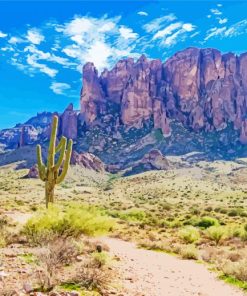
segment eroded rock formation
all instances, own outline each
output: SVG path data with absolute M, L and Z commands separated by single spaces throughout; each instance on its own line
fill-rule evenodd
M 117 112 L 115 114 L 123 125 L 141 128 L 144 121 L 153 118 L 155 128 L 161 128 L 165 136 L 169 136 L 171 132 L 169 124 L 170 120 L 174 119 L 195 131 L 203 130 L 207 131 L 222 130 L 230 123 L 241 133 L 241 143 L 247 142 L 244 140 L 246 127 L 245 119 L 247 112 L 247 53 L 236 57 L 233 53 L 221 54 L 217 49 L 208 49 L 189 48 L 183 51 L 179 52 L 162 64 L 161 60 L 148 60 L 145 56 L 141 56 L 136 62 L 129 58 L 118 62 L 112 70 L 104 70 L 100 76 L 91 62 L 84 66 L 83 87 L 81 98 L 81 112 L 89 125 L 94 123 L 109 112 L 109 104 L 113 104 Z

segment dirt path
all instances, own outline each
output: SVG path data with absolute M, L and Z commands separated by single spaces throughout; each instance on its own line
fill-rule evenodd
M 105 237 L 100 240 L 109 246 L 111 254 L 120 259 L 118 267 L 120 276 L 122 280 L 123 290 L 121 295 L 126 296 L 214 296 L 244 296 L 247 295 L 234 287 L 228 285 L 217 279 L 215 274 L 207 270 L 205 266 L 194 262 L 190 260 L 182 260 L 170 255 L 164 253 L 160 253 L 143 249 L 139 249 L 132 243 L 108 237 Z M 29 214 L 8 212 L 6 214 L 16 222 L 23 225 L 33 214 Z
M 189 260 L 181 260 L 168 254 L 145 250 L 136 248 L 134 244 L 116 239 L 108 238 L 106 237 L 101 240 L 110 247 L 110 252 L 119 258 L 119 269 L 120 273 L 123 277 L 123 295 L 126 296 L 170 296 L 191 296 L 195 295 L 206 296 L 241 296 L 245 295 L 244 293 L 234 287 L 232 287 L 217 279 L 215 274 L 208 271 L 205 266 L 201 265 Z

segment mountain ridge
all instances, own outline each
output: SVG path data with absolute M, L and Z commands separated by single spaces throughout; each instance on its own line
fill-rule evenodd
M 163 63 L 159 60 L 149 60 L 143 55 L 136 61 L 131 58 L 121 60 L 110 70 L 105 69 L 100 75 L 92 62 L 83 65 L 83 85 L 80 97 L 81 110 L 76 112 L 71 103 L 60 116 L 59 134 L 71 138 L 75 141 L 74 149 L 79 152 L 88 151 L 98 156 L 108 165 L 113 166 L 115 171 L 124 169 L 142 158 L 153 149 L 158 149 L 164 154 L 180 154 L 197 151 L 212 159 L 237 157 L 246 154 L 247 134 L 247 52 L 238 56 L 232 53 L 221 54 L 217 49 L 202 49 L 190 47 L 175 54 Z M 0 143 L 7 148 L 16 149 L 18 145 L 33 144 L 40 141 L 45 143 L 49 136 L 49 129 L 52 113 L 43 113 L 28 121 L 29 127 L 18 126 L 17 130 L 12 129 L 0 131 Z

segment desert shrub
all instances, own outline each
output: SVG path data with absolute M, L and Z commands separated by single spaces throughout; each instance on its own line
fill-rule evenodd
M 93 252 L 95 253 L 91 253 L 93 254 L 91 255 L 96 266 L 100 268 L 101 267 L 107 264 L 110 260 L 109 256 L 107 252 Z
M 244 226 L 244 229 L 247 233 L 247 222 Z
M 133 222 L 141 222 L 146 220 L 147 219 L 147 215 L 143 210 L 135 209 L 129 209 L 131 210 L 121 211 L 113 211 L 111 212 L 111 216 L 119 218 L 126 221 Z
M 205 216 L 203 217 L 199 220 L 196 222 L 194 226 L 197 226 L 205 229 L 210 227 L 213 226 L 217 226 L 219 225 L 219 221 L 216 218 Z
M 6 239 L 6 233 L 1 230 L 0 231 L 0 248 L 4 248 L 7 244 Z
M 198 251 L 196 247 L 192 244 L 184 246 L 183 245 L 180 249 L 180 256 L 181 254 L 182 258 L 187 259 L 193 259 L 197 260 L 198 258 Z
M 84 288 L 88 290 L 101 292 L 101 291 L 106 289 L 111 281 L 112 277 L 112 274 L 110 270 L 104 265 L 99 266 L 95 261 L 95 259 L 91 257 L 84 260 L 81 264 L 77 269 L 75 273 L 75 275 L 72 282 L 80 286 L 78 287 Z
M 222 238 L 226 235 L 226 230 L 224 226 L 212 226 L 208 228 L 206 232 L 207 237 L 212 240 L 217 244 L 219 243 Z
M 38 264 L 39 266 L 36 272 L 36 277 L 38 286 L 41 291 L 48 291 L 52 289 L 57 283 L 57 275 L 58 271 L 61 267 L 69 264 L 74 262 L 79 253 L 78 249 L 71 239 L 56 238 L 53 242 L 49 242 L 46 246 L 41 249 L 37 255 Z
M 33 217 L 28 221 L 24 227 L 23 231 L 26 236 L 34 243 L 38 244 L 47 243 L 47 241 L 53 240 L 53 238 L 57 236 L 70 237 L 77 237 L 83 234 L 95 236 L 96 235 L 105 233 L 111 230 L 114 224 L 113 220 L 105 215 L 103 212 L 92 207 L 80 206 L 70 206 L 62 212 L 60 208 L 54 207 L 50 207 L 47 211 L 39 213 Z
M 225 275 L 232 276 L 239 280 L 243 281 L 247 281 L 247 259 L 236 262 L 229 261 L 225 263 L 222 267 L 222 271 L 223 271 Z
M 187 243 L 192 243 L 198 240 L 199 240 L 200 236 L 199 230 L 192 226 L 188 226 L 186 227 L 185 227 L 179 231 L 179 237 L 185 241 Z

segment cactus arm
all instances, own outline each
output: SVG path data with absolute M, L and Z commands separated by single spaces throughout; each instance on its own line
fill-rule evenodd
M 64 138 L 62 138 L 59 144 L 61 146 L 60 151 L 60 153 L 57 163 L 55 165 L 55 171 L 59 171 L 60 168 L 63 162 L 65 154 L 65 150 L 67 145 L 67 140 L 64 136 Z M 61 142 L 61 145 L 60 144 Z
M 58 123 L 58 116 L 54 116 L 53 118 L 53 122 L 52 127 L 50 141 L 48 153 L 47 166 L 48 168 L 52 168 L 54 165 L 55 154 L 56 140 L 57 131 Z
M 62 149 L 63 143 L 66 139 L 67 142 L 67 140 L 64 136 L 62 137 L 61 138 L 59 144 L 56 146 L 55 151 L 57 153 Z
M 63 168 L 61 174 L 57 177 L 56 181 L 56 185 L 57 184 L 61 183 L 64 179 L 67 173 L 69 166 L 71 157 L 73 142 L 72 140 L 69 140 L 68 147 L 67 149 L 65 158 Z
M 46 181 L 46 168 L 44 164 L 43 165 L 42 156 L 41 146 L 39 145 L 37 145 L 37 151 L 36 149 L 37 155 L 37 160 L 38 168 L 39 176 L 42 181 Z

